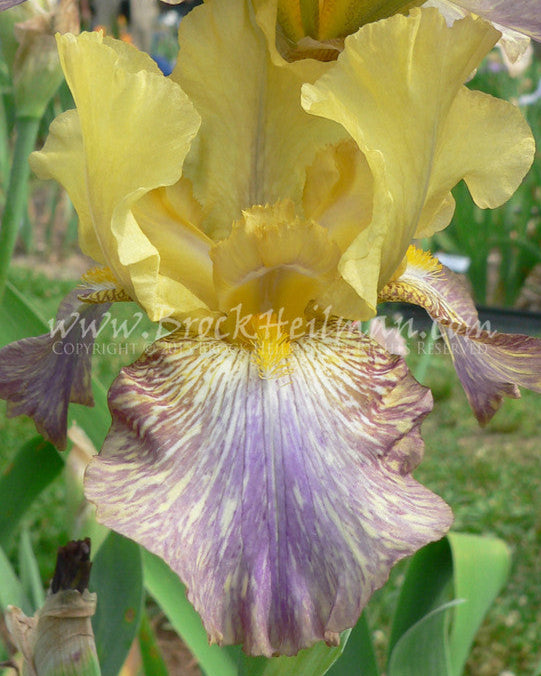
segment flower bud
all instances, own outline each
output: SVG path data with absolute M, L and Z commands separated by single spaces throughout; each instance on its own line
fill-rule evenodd
M 91 623 L 96 607 L 96 594 L 90 593 L 87 588 L 91 564 L 89 560 L 90 542 L 88 538 L 83 541 L 71 542 L 65 547 L 59 549 L 57 564 L 50 592 L 42 608 L 30 619 L 18 608 L 9 605 L 6 617 L 6 622 L 14 643 L 22 654 L 25 661 L 25 673 L 29 676 L 100 676 L 100 670 Z
M 0 14 L 0 39 L 4 56 L 12 75 L 17 116 L 40 118 L 43 114 L 48 103 L 64 79 L 58 57 L 54 36 L 55 32 L 78 32 L 79 28 L 78 10 L 75 0 L 63 0 L 47 9 L 35 0 L 29 1 Z

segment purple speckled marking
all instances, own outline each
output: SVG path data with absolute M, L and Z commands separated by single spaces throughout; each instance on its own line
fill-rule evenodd
M 212 642 L 243 643 L 249 654 L 293 654 L 321 639 L 337 643 L 339 632 L 354 624 L 373 591 L 384 583 L 394 562 L 444 534 L 453 519 L 446 503 L 414 480 L 409 473 L 421 460 L 423 448 L 418 426 L 432 405 L 430 393 L 414 381 L 401 358 L 392 357 L 371 340 L 357 333 L 326 341 L 307 338 L 293 344 L 289 375 L 273 381 L 259 378 L 249 352 L 214 341 L 180 340 L 175 346 L 162 341 L 154 352 L 124 370 L 109 392 L 113 424 L 100 456 L 92 461 L 86 473 L 86 495 L 98 508 L 98 519 L 163 557 L 188 586 L 190 599 L 202 617 Z
M 433 320 L 437 322 L 450 349 L 456 370 L 476 418 L 485 425 L 500 407 L 504 396 L 515 398 L 520 397 L 519 386 L 541 393 L 541 340 L 521 334 L 502 334 L 480 326 L 476 309 L 462 278 L 444 267 L 437 270 L 426 270 L 412 265 L 395 281 L 391 282 L 381 290 L 380 300 L 390 300 L 414 303 L 424 307 Z

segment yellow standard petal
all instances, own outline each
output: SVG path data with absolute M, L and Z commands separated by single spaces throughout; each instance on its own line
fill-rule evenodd
M 377 301 L 377 291 L 395 272 L 416 232 L 447 224 L 454 208 L 448 191 L 462 176 L 466 177 L 476 200 L 484 206 L 499 203 L 513 192 L 531 163 L 533 147 L 531 135 L 515 110 L 509 106 L 467 91 L 462 85 L 500 35 L 482 20 L 465 19 L 449 27 L 436 9 L 416 9 L 407 17 L 399 15 L 364 27 L 346 40 L 346 47 L 338 61 L 316 84 L 303 86 L 303 105 L 307 111 L 339 121 L 349 132 L 365 155 L 374 178 L 373 220 L 357 237 L 343 255 L 340 266 L 342 276 L 374 311 Z M 488 124 L 480 134 L 483 118 Z M 473 116 L 472 126 L 466 121 Z
M 248 0 L 216 0 L 194 9 L 186 22 L 182 22 L 179 33 L 180 53 L 176 68 L 172 77 L 190 97 L 202 119 L 201 131 L 186 161 L 185 174 L 193 183 L 195 196 L 203 205 L 204 212 L 203 229 L 215 240 L 227 237 L 233 222 L 241 218 L 242 210 L 257 205 L 272 204 L 289 197 L 300 212 L 306 165 L 311 163 L 317 150 L 327 144 L 345 137 L 344 130 L 337 124 L 308 115 L 302 109 L 299 102 L 302 82 L 315 80 L 325 65 L 311 62 L 299 67 L 294 64 L 278 65 L 274 62 L 266 37 L 257 23 L 252 3 Z
M 455 204 L 449 191 L 460 179 L 464 179 L 476 204 L 482 208 L 495 208 L 507 201 L 518 187 L 531 165 L 535 151 L 535 142 L 528 124 L 516 106 L 483 93 L 461 88 L 449 112 L 441 142 L 440 153 L 441 160 L 434 163 L 429 192 L 415 234 L 415 238 L 430 236 L 450 223 Z M 452 205 L 447 212 L 446 204 Z
M 154 245 L 135 218 L 132 208 L 141 197 L 155 188 L 173 185 L 181 176 L 183 160 L 199 127 L 200 119 L 187 97 L 175 83 L 165 78 L 149 56 L 122 42 L 103 38 L 99 32 L 76 37 L 69 35 L 57 37 L 62 66 L 76 104 L 78 119 L 71 111 L 54 130 L 54 135 L 42 154 L 35 156 L 34 165 L 41 175 L 58 178 L 69 190 L 81 215 L 81 243 L 84 250 L 99 261 L 107 264 L 128 294 L 138 300 L 153 320 L 204 306 L 205 302 L 161 269 L 161 244 Z M 208 279 L 208 266 L 197 275 Z M 193 239 L 193 229 L 189 232 L 185 246 Z M 205 280 L 199 280 L 199 286 L 205 286 Z M 170 227 L 165 218 L 164 229 Z

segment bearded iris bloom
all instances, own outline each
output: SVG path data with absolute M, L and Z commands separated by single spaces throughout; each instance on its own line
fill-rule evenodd
M 162 556 L 183 580 L 213 642 L 242 643 L 250 654 L 293 654 L 319 640 L 337 644 L 340 632 L 354 624 L 373 591 L 385 582 L 392 564 L 446 533 L 453 518 L 447 505 L 410 476 L 424 454 L 419 425 L 431 408 L 431 394 L 411 377 L 404 362 L 345 322 L 372 318 L 380 301 L 401 300 L 422 304 L 442 327 L 476 415 L 484 423 L 505 396 L 518 396 L 518 385 L 541 391 L 541 342 L 532 338 L 488 333 L 478 328 L 475 308 L 457 279 L 428 255 L 411 246 L 412 238 L 427 236 L 449 224 L 455 206 L 449 190 L 463 178 L 478 206 L 495 207 L 512 195 L 531 163 L 535 144 L 517 108 L 462 85 L 499 37 L 498 30 L 470 16 L 449 27 L 437 9 L 417 9 L 366 25 L 348 38 L 337 61 L 285 60 L 275 46 L 277 2 L 209 0 L 181 23 L 179 63 L 166 79 L 148 57 L 128 45 L 94 34 L 58 37 L 61 62 L 77 108 L 56 118 L 44 149 L 33 156 L 32 167 L 43 178 L 54 178 L 66 187 L 79 213 L 81 248 L 102 266 L 85 275 L 84 286 L 67 299 L 58 317 L 99 315 L 111 302 L 135 299 L 153 321 L 176 321 L 178 328 L 120 374 L 108 394 L 113 423 L 99 456 L 92 460 L 86 472 L 86 496 L 97 505 L 97 519 Z M 11 412 L 32 414 L 41 430 L 60 445 L 64 444 L 68 401 L 90 401 L 87 350 L 79 360 L 52 346 L 55 336 L 44 336 L 9 345 L 0 354 L 0 394 L 10 401 Z M 52 375 L 61 368 L 63 377 L 51 388 Z M 81 332 L 64 340 L 89 340 Z

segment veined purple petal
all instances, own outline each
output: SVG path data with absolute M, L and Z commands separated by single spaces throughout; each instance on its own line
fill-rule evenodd
M 19 340 L 0 349 L 0 397 L 8 401 L 7 415 L 11 417 L 24 414 L 33 418 L 39 432 L 62 450 L 66 447 L 67 416 L 69 402 L 93 406 L 91 382 L 91 360 L 93 343 L 103 317 L 111 303 L 98 305 L 81 302 L 80 295 L 91 295 L 94 290 L 77 288 L 64 299 L 57 314 L 55 325 L 48 334 Z
M 8 9 L 24 2 L 26 0 L 0 0 L 0 11 L 2 11 Z
M 456 4 L 484 18 L 501 26 L 507 27 L 530 36 L 537 40 L 541 40 L 541 16 L 539 0 L 451 0 Z
M 100 522 L 132 538 L 166 560 L 188 586 L 190 600 L 201 615 L 212 643 L 242 643 L 249 654 L 293 654 L 319 640 L 337 644 L 340 632 L 355 623 L 373 591 L 383 585 L 394 562 L 441 537 L 452 523 L 451 511 L 443 501 L 413 479 L 410 473 L 422 458 L 423 446 L 418 427 L 432 405 L 431 394 L 412 379 L 402 358 L 391 356 L 367 336 L 333 330 L 324 337 L 306 337 L 292 343 L 285 376 L 275 379 L 261 379 L 250 351 L 211 339 L 181 339 L 156 343 L 155 350 L 124 370 L 111 388 L 109 402 L 114 422 L 100 455 L 92 460 L 86 471 L 86 495 L 97 507 Z
M 520 398 L 519 386 L 541 393 L 541 340 L 521 334 L 506 334 L 490 331 L 490 327 L 480 325 L 476 309 L 462 278 L 440 264 L 435 259 L 413 247 L 408 250 L 406 269 L 397 279 L 387 284 L 379 294 L 379 302 L 398 301 L 421 305 L 438 324 L 450 349 L 456 370 L 475 415 L 481 424 L 486 424 L 500 407 L 504 396 Z

